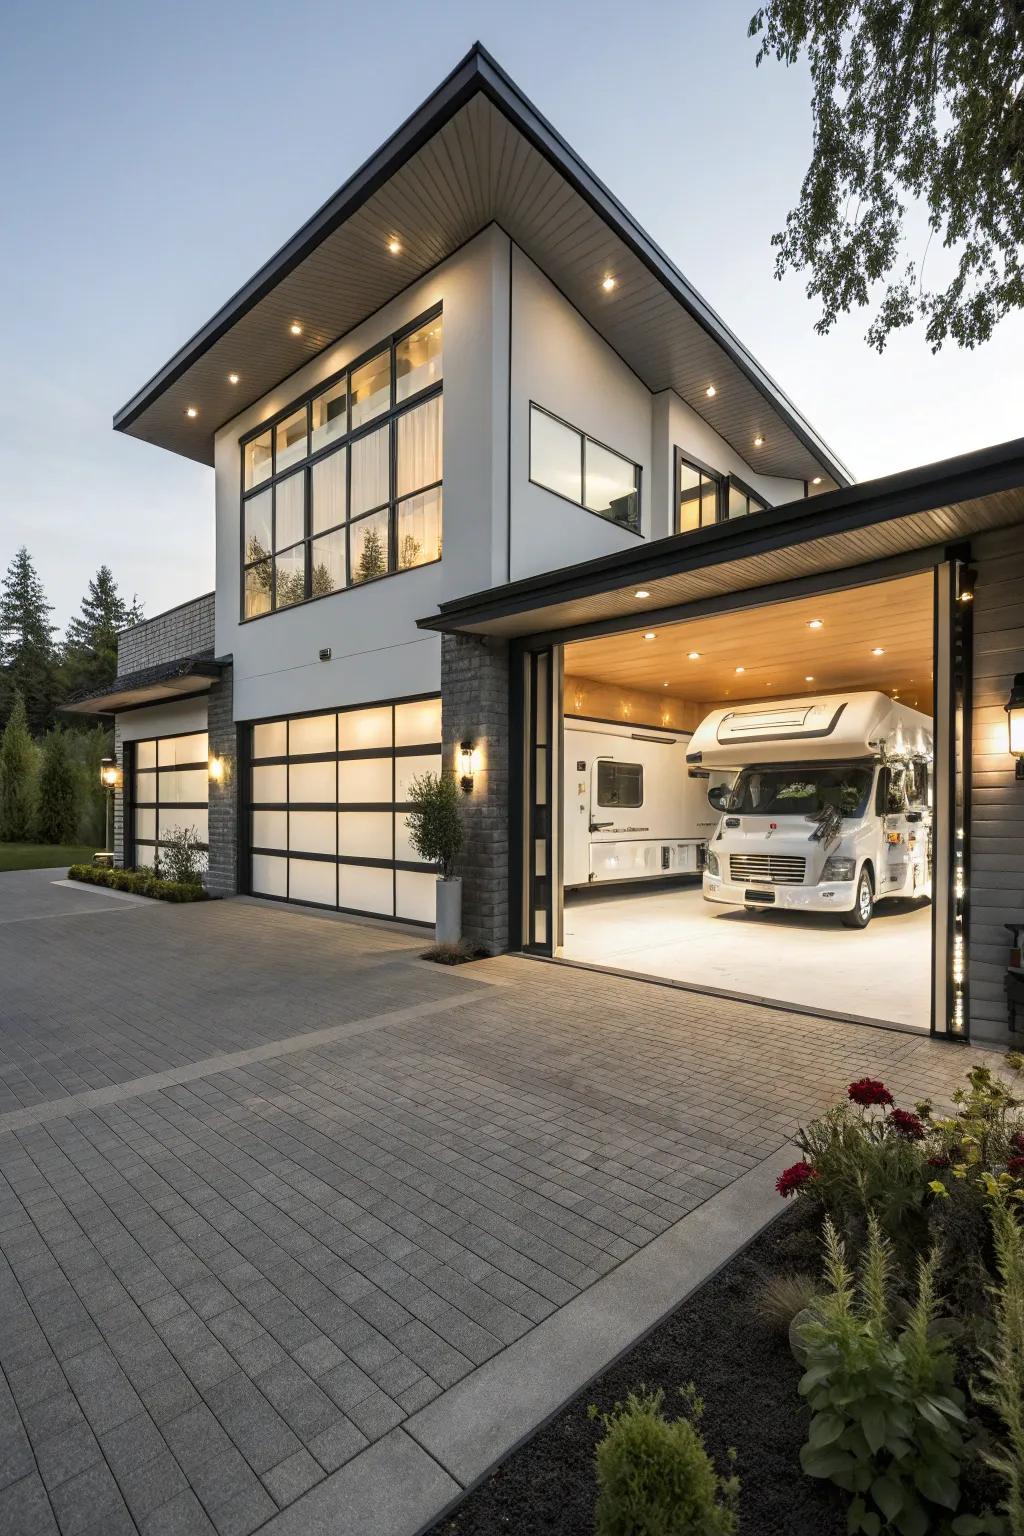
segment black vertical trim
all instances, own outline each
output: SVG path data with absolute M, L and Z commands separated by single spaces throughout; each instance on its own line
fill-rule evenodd
M 526 652 L 520 642 L 512 642 L 509 653 L 510 678 L 507 740 L 509 744 L 509 788 L 508 831 L 510 855 L 509 866 L 509 944 L 512 949 L 523 948 L 525 940 L 522 921 L 524 868 L 523 859 L 528 812 L 525 799 L 526 789 L 523 772 L 523 750 L 527 732 L 524 714 L 524 669 L 528 660 Z
M 252 882 L 250 805 L 251 801 L 251 764 L 252 726 L 236 726 L 236 880 L 239 893 L 251 894 Z

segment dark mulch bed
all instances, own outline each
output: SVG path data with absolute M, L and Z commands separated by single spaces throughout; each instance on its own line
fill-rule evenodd
M 767 1273 L 819 1268 L 816 1228 L 799 1208 L 786 1213 L 637 1346 L 505 1462 L 451 1514 L 434 1527 L 431 1536 L 490 1536 L 500 1533 L 534 1536 L 593 1536 L 596 1489 L 592 1457 L 602 1430 L 586 1414 L 589 1403 L 607 1409 L 639 1383 L 663 1389 L 671 1410 L 684 1383 L 693 1380 L 705 1402 L 703 1428 L 707 1448 L 724 1472 L 728 1447 L 735 1446 L 741 1486 L 741 1536 L 843 1536 L 846 1530 L 845 1499 L 831 1485 L 803 1477 L 798 1454 L 806 1434 L 807 1415 L 796 1389 L 801 1374 L 785 1340 L 759 1319 L 751 1304 L 760 1279 Z

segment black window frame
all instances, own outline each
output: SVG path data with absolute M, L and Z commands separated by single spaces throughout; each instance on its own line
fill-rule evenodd
M 674 450 L 673 525 L 675 534 L 694 533 L 714 524 L 732 521 L 769 509 L 770 504 L 737 475 L 718 471 L 676 445 Z M 698 528 L 683 530 L 680 525 L 681 470 L 684 465 L 712 483 L 715 488 L 715 513 L 712 521 L 701 521 Z M 745 497 L 748 503 L 746 511 L 730 517 L 729 506 L 733 491 Z
M 440 562 L 442 555 L 408 566 L 399 565 L 401 508 L 416 498 L 436 491 L 440 493 L 443 539 L 443 446 L 440 478 L 401 496 L 397 495 L 397 463 L 398 421 L 406 414 L 444 395 L 442 335 L 442 378 L 399 401 L 396 352 L 403 341 L 435 319 L 443 319 L 443 304 L 439 303 L 378 342 L 239 438 L 240 517 L 239 522 L 239 623 L 250 623 L 394 576 Z M 388 431 L 388 495 L 385 501 L 351 517 L 351 446 L 384 428 Z M 339 523 L 313 531 L 313 467 L 342 451 L 345 455 L 345 518 Z M 352 429 L 352 374 L 387 351 L 390 368 L 390 397 L 387 409 Z M 356 582 L 352 577 L 352 527 L 382 513 L 387 514 L 388 526 L 386 569 Z M 276 545 L 276 489 L 293 475 L 303 477 L 303 531 L 300 539 L 278 549 Z M 312 447 L 313 403 L 344 380 L 346 384 L 346 431 L 314 451 Z M 345 537 L 345 582 L 328 592 L 313 593 L 313 547 L 318 540 L 342 532 Z M 270 492 L 270 551 L 256 559 L 246 559 L 246 505 L 265 492 Z M 304 408 L 306 416 L 306 454 L 277 472 L 277 427 Z M 303 549 L 303 597 L 282 607 L 277 601 L 277 560 L 297 549 Z M 246 576 L 265 560 L 270 566 L 270 606 L 265 612 L 245 614 Z M 245 484 L 245 450 L 249 443 L 269 433 L 271 444 L 271 473 L 248 489 Z
M 642 530 L 642 484 L 643 468 L 625 454 L 578 428 L 546 407 L 531 399 L 528 403 L 528 482 L 567 503 L 583 510 L 609 524 L 640 538 L 644 537 Z M 533 478 L 532 467 L 533 415 L 535 411 L 547 417 L 573 433 L 580 439 L 580 487 L 582 499 L 586 494 L 586 448 L 587 442 L 612 455 L 634 469 L 634 494 L 636 502 L 636 526 L 621 521 L 606 513 L 587 506 L 584 499 L 576 500 Z
M 609 758 L 599 758 L 596 764 L 597 772 L 596 799 L 599 809 L 617 809 L 628 810 L 641 808 L 644 803 L 645 786 L 644 781 L 644 767 L 642 763 L 625 762 Z M 602 792 L 601 782 L 603 769 L 610 769 L 617 773 L 622 770 L 635 771 L 638 776 L 639 796 L 638 800 L 625 802 L 620 800 L 610 801 L 601 798 Z

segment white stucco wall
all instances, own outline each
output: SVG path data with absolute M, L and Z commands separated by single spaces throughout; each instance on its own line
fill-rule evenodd
M 435 690 L 440 683 L 440 639 L 416 630 L 416 619 L 435 611 L 440 601 L 505 579 L 492 565 L 495 516 L 503 530 L 506 475 L 503 423 L 507 416 L 507 240 L 492 227 L 218 432 L 215 449 L 217 526 L 216 651 L 234 656 L 234 714 L 239 721 Z M 239 438 L 440 301 L 444 311 L 444 551 L 442 561 L 242 624 L 239 610 L 240 489 Z M 330 646 L 333 659 L 320 663 L 317 653 Z
M 651 532 L 651 394 L 608 345 L 521 250 L 514 248 L 512 262 L 511 473 L 511 580 L 634 547 L 639 537 L 529 481 L 529 418 L 531 401 L 641 466 L 641 533 L 648 538 Z

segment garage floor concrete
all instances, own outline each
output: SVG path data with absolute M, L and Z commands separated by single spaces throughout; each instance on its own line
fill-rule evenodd
M 930 1023 L 931 908 L 927 905 L 881 902 L 867 930 L 848 930 L 832 915 L 743 910 L 704 902 L 699 882 L 669 889 L 651 887 L 569 896 L 565 911 L 564 957 L 732 992 L 928 1030 Z
M 881 1031 L 509 956 L 450 971 L 421 962 L 422 938 L 275 905 L 228 901 L 189 906 L 122 902 L 54 885 L 52 871 L 0 875 L 0 1533 L 4 1536 L 242 1536 L 265 1527 L 267 1536 L 400 1536 L 418 1529 L 500 1452 L 503 1426 L 525 1434 L 574 1381 L 545 1328 L 592 1349 L 590 1374 L 671 1306 L 681 1264 L 675 1236 L 700 1222 L 696 1246 L 723 1258 L 748 1234 L 729 1202 L 756 1175 L 761 1218 L 775 1206 L 770 1170 L 796 1128 L 865 1074 L 884 1078 L 902 1103 L 927 1095 L 944 1104 L 969 1063 L 964 1051 L 913 1035 Z M 516 1376 L 518 1419 L 510 1415 L 502 1363 Z M 652 1311 L 628 1310 L 640 1293 L 655 1298 Z M 601 1292 L 617 1286 L 617 1314 Z M 472 1423 L 476 1460 L 464 1459 Z

